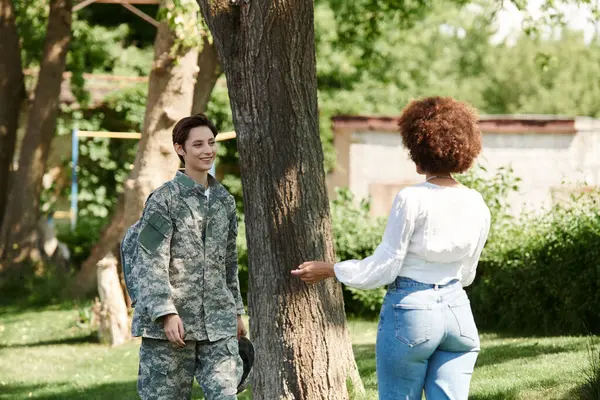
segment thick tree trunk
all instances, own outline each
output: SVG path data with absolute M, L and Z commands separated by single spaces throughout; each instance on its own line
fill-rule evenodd
M 13 179 L 17 184 L 11 185 L 10 193 L 0 236 L 0 257 L 6 265 L 16 264 L 35 256 L 37 238 L 36 225 L 38 219 L 41 188 L 50 146 L 55 131 L 58 112 L 60 89 L 65 68 L 67 52 L 71 37 L 72 0 L 53 0 L 51 3 L 43 56 L 34 98 L 28 117 L 27 128 L 21 151 L 18 170 Z
M 97 268 L 98 291 L 100 299 L 97 312 L 99 323 L 99 334 L 101 342 L 116 346 L 125 343 L 131 337 L 130 330 L 128 312 L 118 273 L 117 259 L 110 253 L 98 263 Z
M 197 66 L 198 53 L 196 49 L 190 49 L 176 55 L 177 60 L 171 56 L 171 49 L 174 44 L 174 35 L 166 24 L 161 24 L 158 29 L 155 44 L 155 51 L 153 67 L 149 79 L 149 86 L 142 138 L 139 143 L 133 170 L 125 183 L 124 193 L 117 204 L 110 223 L 104 230 L 101 238 L 75 279 L 72 288 L 74 294 L 81 295 L 91 291 L 94 287 L 96 278 L 95 265 L 110 251 L 123 235 L 126 229 L 139 218 L 145 202 L 151 192 L 166 181 L 172 179 L 179 165 L 179 160 L 172 146 L 172 129 L 178 120 L 191 114 Z M 162 0 L 161 7 L 167 2 Z
M 363 391 L 346 326 L 341 286 L 332 279 L 311 287 L 290 276 L 290 271 L 304 261 L 315 259 L 333 261 L 334 256 L 322 153 L 318 127 L 317 92 L 313 13 L 313 0 L 252 0 L 249 6 L 231 7 L 228 0 L 201 0 L 200 4 L 213 35 L 227 79 L 241 165 L 250 272 L 249 304 L 251 336 L 257 345 L 253 393 L 255 399 L 348 399 L 347 381 L 353 382 L 355 391 Z
M 198 74 L 194 91 L 194 97 L 192 109 L 192 114 L 202 113 L 206 111 L 207 106 L 216 83 L 222 72 L 217 52 L 215 46 L 208 41 L 205 36 L 203 43 L 203 47 L 198 56 Z
M 1 227 L 9 191 L 9 177 L 12 171 L 12 163 L 16 142 L 18 124 L 20 108 L 25 98 L 25 91 L 20 52 L 19 37 L 16 29 L 14 8 L 11 0 L 0 0 L 0 55 L 0 111 L 0 225 Z

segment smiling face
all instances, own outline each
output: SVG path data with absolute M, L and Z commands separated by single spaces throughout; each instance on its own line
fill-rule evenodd
M 186 169 L 190 169 L 199 172 L 206 172 L 210 170 L 215 160 L 216 154 L 216 142 L 212 130 L 207 126 L 198 126 L 191 129 L 187 138 L 183 146 L 177 143 L 174 144 L 175 150 L 183 159 Z

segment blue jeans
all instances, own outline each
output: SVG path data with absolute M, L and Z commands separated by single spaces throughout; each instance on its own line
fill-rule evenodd
M 428 400 L 467 400 L 471 377 L 480 347 L 478 333 L 467 296 L 460 283 L 456 280 L 441 286 L 421 283 L 405 277 L 399 277 L 388 288 L 381 311 L 376 346 L 376 356 L 378 387 L 380 400 L 421 400 L 423 389 Z

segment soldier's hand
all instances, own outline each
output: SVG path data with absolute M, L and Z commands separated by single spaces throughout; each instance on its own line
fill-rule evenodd
M 241 316 L 239 314 L 237 317 L 237 336 L 239 341 L 240 337 L 244 337 L 247 335 L 247 331 L 244 323 Z
M 185 343 L 183 339 L 185 334 L 182 321 L 178 314 L 170 314 L 163 317 L 163 323 L 164 331 L 169 341 L 175 344 L 180 347 L 185 347 Z

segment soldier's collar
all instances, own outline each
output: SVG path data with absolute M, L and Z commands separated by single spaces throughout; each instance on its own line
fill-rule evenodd
M 177 171 L 176 175 L 174 179 L 178 184 L 184 188 L 189 189 L 193 189 L 197 186 L 203 186 L 196 183 L 193 179 L 188 176 L 182 171 Z
M 182 171 L 177 171 L 176 175 L 174 179 L 179 185 L 188 190 L 192 190 L 197 189 L 201 194 L 205 193 L 206 189 L 203 185 L 196 183 L 192 178 L 187 175 Z M 219 190 L 221 186 L 217 180 L 209 174 L 208 177 L 209 188 L 211 189 L 211 196 L 215 195 L 220 197 L 221 191 Z

